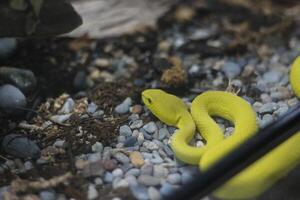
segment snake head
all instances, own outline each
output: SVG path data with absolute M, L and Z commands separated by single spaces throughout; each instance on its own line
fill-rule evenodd
M 167 93 L 161 90 L 157 89 L 149 89 L 142 92 L 142 99 L 147 108 L 158 118 L 165 123 L 169 125 L 175 126 L 184 112 L 187 112 L 187 108 L 183 101 L 177 97 L 173 95 Z

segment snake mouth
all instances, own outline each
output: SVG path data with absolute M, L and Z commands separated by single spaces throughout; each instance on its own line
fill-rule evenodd
M 147 106 L 151 104 L 151 99 L 147 97 L 147 96 L 142 93 L 142 99 L 145 105 Z

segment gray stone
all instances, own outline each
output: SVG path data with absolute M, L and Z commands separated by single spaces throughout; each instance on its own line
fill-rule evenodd
M 270 114 L 265 114 L 260 122 L 260 126 L 263 127 L 267 126 L 268 125 L 273 122 L 274 119 L 272 115 Z
M 140 175 L 138 178 L 138 182 L 141 184 L 148 186 L 156 186 L 160 184 L 160 178 L 155 177 L 148 175 Z
M 122 179 L 118 177 L 119 178 L 116 178 L 113 182 L 112 187 L 113 185 L 113 189 L 123 188 L 127 188 L 129 185 L 129 183 L 124 179 Z
M 92 151 L 95 152 L 100 153 L 101 154 L 104 148 L 102 143 L 100 142 L 96 142 L 96 143 L 92 145 Z
M 153 154 L 153 158 L 151 160 L 152 163 L 156 164 L 160 164 L 164 162 L 164 161 L 157 152 Z
M 128 112 L 129 112 L 130 106 L 132 105 L 132 101 L 130 97 L 127 97 L 122 103 L 116 106 L 115 111 L 116 113 L 120 114 L 124 114 Z
M 140 169 L 135 168 L 131 168 L 133 169 L 128 170 L 125 175 L 126 176 L 130 176 L 131 175 L 136 176 L 136 177 L 140 175 L 141 171 L 140 173 Z
M 148 163 L 144 164 L 141 168 L 141 174 L 148 175 L 152 175 L 153 171 L 153 165 Z
M 223 70 L 227 78 L 232 79 L 236 77 L 240 74 L 242 69 L 241 66 L 240 66 L 236 63 L 229 61 L 227 61 L 223 66 Z
M 92 102 L 88 105 L 87 112 L 91 114 L 95 113 L 98 108 L 98 106 L 94 103 Z
M 179 173 L 175 173 L 173 174 L 169 174 L 167 178 L 167 181 L 172 184 L 180 184 L 181 182 L 181 175 Z
M 165 178 L 167 177 L 169 173 L 168 169 L 164 167 L 161 165 L 154 165 L 153 170 L 153 176 L 160 178 Z
M 108 172 L 105 172 L 103 179 L 104 182 L 107 183 L 112 183 L 114 177 L 113 177 L 112 173 Z
M 158 129 L 155 123 L 154 122 L 150 122 L 146 124 L 142 127 L 149 133 L 152 134 L 158 130 Z
M 130 162 L 130 159 L 124 154 L 120 152 L 118 152 L 114 154 L 113 157 L 118 161 L 121 163 L 125 164 Z
M 16 134 L 9 134 L 4 137 L 2 141 L 2 147 L 5 152 L 10 155 L 18 158 L 22 158 L 26 159 L 29 158 L 36 159 L 40 157 L 41 153 L 40 154 L 40 149 L 36 144 L 35 142 L 34 142 L 22 135 Z
M 88 190 L 87 193 L 87 199 L 89 200 L 93 200 L 97 198 L 98 196 L 99 195 L 97 190 L 94 184 L 89 184 Z
M 141 200 L 147 200 L 149 199 L 148 192 L 148 191 L 147 187 L 142 186 L 138 185 L 137 186 L 133 186 L 130 188 L 132 192 L 132 193 L 135 197 L 136 199 Z
M 132 135 L 132 131 L 130 127 L 127 125 L 122 125 L 119 129 L 119 134 L 124 136 L 127 137 Z
M 67 114 L 71 113 L 75 105 L 75 103 L 73 99 L 72 98 L 68 98 L 65 102 L 63 106 L 60 110 L 59 113 L 62 114 Z
M 73 114 L 69 113 L 71 114 L 56 115 L 54 115 L 50 117 L 51 121 L 58 123 L 63 123 L 68 120 L 71 116 Z
M 130 125 L 130 128 L 133 129 L 138 129 L 142 127 L 143 125 L 143 121 L 141 120 L 137 120 L 133 121 Z
M 137 142 L 137 138 L 136 138 L 132 136 L 128 137 L 124 142 L 124 147 L 130 147 L 134 146 Z
M 41 191 L 39 194 L 40 199 L 43 200 L 56 200 L 56 196 L 57 196 L 54 190 L 43 190 L 45 191 Z
M 159 136 L 158 139 L 160 140 L 164 140 L 163 139 L 170 136 L 169 132 L 167 128 L 162 128 L 159 130 L 159 134 L 158 132 Z
M 263 105 L 262 106 L 258 111 L 258 112 L 262 114 L 269 113 L 273 113 L 278 107 L 276 103 L 272 102 L 268 103 L 267 103 Z
M 124 173 L 120 168 L 118 168 L 112 171 L 112 175 L 116 178 L 117 177 L 123 177 Z
M 6 113 L 9 114 L 13 115 L 17 115 L 23 112 L 22 108 L 25 108 L 26 104 L 27 104 L 26 99 L 26 98 L 22 92 L 19 89 L 12 85 L 8 85 L 8 84 L 0 87 L 0 109 Z
M 149 187 L 148 190 L 148 195 L 150 200 L 161 200 L 162 198 L 160 192 L 154 187 Z
M 124 143 L 126 141 L 126 137 L 122 135 L 118 136 L 118 142 L 120 143 Z
M 126 175 L 124 179 L 127 181 L 130 186 L 137 186 L 138 185 L 136 177 L 132 175 Z
M 37 80 L 36 80 L 35 76 L 32 71 L 25 69 L 16 68 L 10 67 L 0 67 L 0 83 L 3 84 L 11 84 L 15 86 L 23 92 L 26 93 L 32 92 L 35 88 L 37 84 Z
M 78 91 L 85 90 L 88 86 L 87 75 L 85 71 L 78 71 L 73 80 L 73 87 Z
M 142 127 L 139 131 L 141 132 L 146 140 L 151 140 L 152 138 L 152 136 L 146 132 Z
M 273 69 L 263 74 L 263 78 L 266 83 L 278 83 L 280 80 L 282 76 L 282 73 L 280 71 Z
M 91 115 L 96 118 L 100 118 L 104 113 L 104 111 L 103 110 L 99 110 L 95 112 Z
M 193 174 L 189 172 L 183 172 L 181 177 L 182 183 L 182 184 L 186 184 L 190 182 L 193 178 Z

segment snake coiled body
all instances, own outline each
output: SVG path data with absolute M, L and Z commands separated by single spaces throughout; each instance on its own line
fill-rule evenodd
M 198 164 L 200 169 L 204 171 L 214 163 L 257 132 L 258 128 L 256 120 L 256 114 L 249 103 L 234 94 L 228 92 L 214 91 L 205 92 L 197 97 L 193 100 L 190 114 L 184 102 L 175 96 L 158 89 L 149 89 L 142 92 L 142 98 L 145 104 L 153 114 L 166 124 L 177 127 L 179 130 L 172 136 L 171 143 L 172 148 L 176 156 L 183 161 L 190 164 Z M 300 131 L 293 136 L 244 170 L 231 179 L 216 191 L 214 195 L 222 199 L 247 199 L 256 197 L 262 193 L 285 175 L 298 164 L 300 163 Z M 300 99 L 300 57 L 298 57 L 293 64 L 290 73 L 290 82 L 296 96 Z M 212 116 L 218 116 L 226 119 L 233 123 L 235 127 L 233 134 L 229 137 L 224 139 L 223 133 L 217 123 L 213 120 Z M 190 140 L 194 137 L 196 127 L 207 143 L 202 147 L 194 147 L 189 145 Z

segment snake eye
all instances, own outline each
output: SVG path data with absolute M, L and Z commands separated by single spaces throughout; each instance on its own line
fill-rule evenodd
M 147 98 L 148 103 L 151 104 L 152 102 L 153 101 L 149 98 Z

